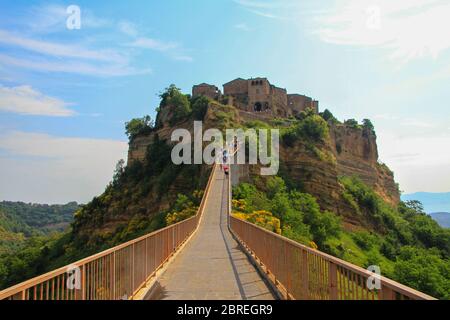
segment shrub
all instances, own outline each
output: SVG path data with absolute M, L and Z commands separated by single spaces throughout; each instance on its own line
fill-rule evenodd
M 344 123 L 347 127 L 354 128 L 361 128 L 361 127 L 355 119 L 349 119 L 344 122 Z
M 328 109 L 325 109 L 324 112 L 320 113 L 320 115 L 325 121 L 333 123 L 337 123 L 339 122 L 334 116 Z
M 131 142 L 137 135 L 144 134 L 151 132 L 152 131 L 154 127 L 154 123 L 150 116 L 147 115 L 141 118 L 135 118 L 125 123 L 125 130 L 128 137 Z
M 401 249 L 400 254 L 394 268 L 394 275 L 395 280 L 408 285 L 420 291 L 425 292 L 435 297 L 443 299 L 450 299 L 450 261 L 442 259 L 436 250 L 429 250 L 408 246 Z
M 248 221 L 278 234 L 281 234 L 280 220 L 272 215 L 272 213 L 264 210 L 258 210 L 248 214 L 244 213 L 234 213 L 234 216 L 240 219 Z
M 191 102 L 192 108 L 192 113 L 194 117 L 195 120 L 203 120 L 206 114 L 209 103 L 209 99 L 207 97 L 203 96 L 198 96 L 200 97 L 193 98 Z
M 160 107 L 171 106 L 173 107 L 173 115 L 170 120 L 170 124 L 172 125 L 183 119 L 184 119 L 190 115 L 192 111 L 191 106 L 189 100 L 189 96 L 182 93 L 181 90 L 172 84 L 162 93 L 160 95 L 161 100 Z
M 372 120 L 367 119 L 363 119 L 363 129 L 368 132 L 369 132 L 375 136 L 376 136 L 375 128 L 371 121 Z
M 293 146 L 294 142 L 298 139 L 302 139 L 307 140 L 313 142 L 319 142 L 323 141 L 329 137 L 329 130 L 327 122 L 320 116 L 312 112 L 302 112 L 299 120 L 289 127 L 282 130 L 281 135 L 284 143 L 289 146 Z

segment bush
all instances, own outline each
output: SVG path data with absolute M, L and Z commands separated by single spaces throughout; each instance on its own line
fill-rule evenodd
M 129 139 L 129 141 L 131 141 L 137 136 L 141 134 L 145 134 L 150 132 L 152 131 L 154 127 L 154 123 L 150 116 L 147 115 L 141 118 L 135 118 L 131 120 L 125 124 L 125 130 L 127 135 Z
M 363 129 L 368 132 L 369 132 L 375 136 L 376 136 L 376 134 L 374 126 L 371 121 L 372 120 L 367 119 L 363 119 Z
M 394 275 L 395 280 L 408 285 L 420 291 L 425 292 L 437 298 L 444 299 L 450 299 L 450 261 L 442 259 L 436 250 L 429 250 L 408 246 L 401 249 L 400 254 L 394 268 Z
M 172 208 L 172 212 L 166 216 L 166 225 L 171 225 L 186 219 L 193 216 L 197 213 L 198 207 L 192 202 L 188 196 L 182 194 L 178 194 L 175 202 Z
M 312 112 L 308 112 L 303 111 L 299 117 L 299 120 L 289 127 L 282 130 L 281 132 L 282 138 L 284 143 L 289 146 L 293 146 L 294 142 L 299 139 L 307 140 L 311 142 L 320 142 L 326 140 L 329 136 L 329 130 L 327 122 L 320 116 Z
M 344 124 L 348 127 L 357 129 L 362 127 L 357 123 L 359 122 L 354 119 L 349 119 L 344 122 Z
M 365 250 L 371 250 L 375 245 L 379 244 L 378 237 L 366 231 L 360 231 L 358 232 L 352 233 L 352 237 L 353 239 L 359 247 Z
M 173 115 L 170 120 L 170 124 L 173 125 L 179 121 L 186 118 L 190 115 L 192 111 L 188 95 L 183 94 L 179 88 L 172 84 L 167 88 L 166 88 L 164 92 L 160 94 L 161 101 L 160 108 L 167 106 L 173 107 Z
M 209 99 L 207 97 L 203 96 L 198 96 L 200 97 L 193 98 L 191 102 L 192 108 L 192 113 L 194 117 L 195 120 L 203 120 L 206 114 L 209 103 Z
M 245 204 L 245 212 L 251 212 L 261 210 L 265 210 L 270 212 L 281 221 L 283 235 L 306 244 L 313 240 L 320 248 L 328 237 L 338 237 L 341 231 L 340 218 L 333 213 L 320 210 L 316 200 L 313 196 L 293 190 L 289 192 L 282 178 L 278 177 L 272 177 L 267 180 L 265 188 L 267 192 L 262 192 L 252 185 L 244 183 L 235 188 L 233 194 L 236 199 L 242 199 Z M 236 205 L 240 204 L 236 202 Z
M 320 115 L 325 121 L 333 123 L 337 123 L 339 122 L 334 116 L 328 109 L 325 109 L 324 112 L 320 113 Z
M 305 118 L 304 120 L 300 122 L 298 129 L 300 134 L 304 136 L 309 137 L 316 141 L 320 141 L 328 138 L 329 132 L 327 123 L 319 116 L 314 114 Z
M 280 221 L 279 219 L 273 216 L 271 212 L 266 211 L 262 210 L 258 210 L 248 214 L 244 213 L 234 213 L 233 215 L 238 218 L 244 220 L 248 221 L 278 234 L 281 234 Z

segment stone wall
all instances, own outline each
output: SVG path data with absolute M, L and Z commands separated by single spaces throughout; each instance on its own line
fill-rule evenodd
M 205 96 L 215 100 L 218 100 L 221 96 L 221 91 L 215 86 L 204 83 L 202 84 L 193 86 L 192 92 L 192 96 L 194 97 L 201 96 Z
M 318 112 L 318 101 L 315 101 L 311 98 L 303 95 L 297 94 L 288 94 L 287 96 L 288 106 L 292 111 L 293 115 L 299 114 L 301 112 L 307 109 L 308 108 L 313 108 L 313 109 L 317 114 Z
M 288 117 L 299 113 L 307 108 L 313 108 L 316 113 L 318 113 L 318 102 L 309 97 L 298 94 L 287 94 L 286 89 L 280 88 L 273 85 L 265 78 L 254 78 L 246 80 L 239 78 L 224 84 L 224 95 L 234 97 L 233 104 L 238 108 L 250 112 L 264 112 L 269 113 L 275 117 Z

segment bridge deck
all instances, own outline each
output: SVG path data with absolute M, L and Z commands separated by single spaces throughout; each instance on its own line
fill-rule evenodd
M 222 300 L 229 299 L 274 299 L 274 297 L 266 284 L 232 237 L 227 227 L 228 183 L 218 167 L 216 172 L 206 204 L 204 214 L 197 231 L 175 259 L 161 276 L 150 299 L 191 299 L 195 300 L 208 299 Z

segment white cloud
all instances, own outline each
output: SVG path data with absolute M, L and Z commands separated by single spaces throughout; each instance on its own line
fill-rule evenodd
M 44 72 L 59 72 L 102 77 L 109 76 L 125 76 L 151 73 L 150 68 L 138 69 L 130 66 L 129 55 L 127 52 L 121 52 L 117 50 L 109 49 L 105 49 L 95 50 L 76 45 L 37 40 L 8 32 L 4 30 L 0 30 L 0 43 L 9 47 L 24 49 L 30 52 L 31 56 L 12 56 L 4 54 L 0 54 L 0 64 L 5 68 L 16 67 Z
M 410 118 L 405 118 L 400 124 L 400 125 L 405 126 L 415 127 L 422 128 L 435 128 L 436 126 L 437 125 L 423 120 Z
M 165 42 L 146 37 L 141 37 L 139 38 L 138 38 L 133 42 L 129 44 L 129 46 L 146 49 L 148 49 L 160 51 L 166 51 L 177 48 L 180 46 L 176 43 L 172 42 Z
M 294 10 L 296 12 L 298 11 L 293 9 L 299 9 L 302 4 L 300 1 L 296 0 L 255 0 L 234 0 L 234 2 L 241 6 L 248 11 L 256 15 L 271 19 L 288 20 L 293 18 L 291 16 Z
M 13 66 L 21 68 L 44 72 L 56 72 L 69 73 L 100 77 L 112 77 L 136 75 L 149 74 L 153 71 L 150 68 L 140 69 L 135 68 L 128 65 L 112 64 L 103 65 L 92 63 L 87 63 L 76 61 L 63 61 L 65 62 L 44 60 L 15 58 L 7 55 L 0 54 L 0 64 L 4 64 L 6 66 Z
M 387 50 L 390 59 L 406 62 L 412 59 L 428 56 L 435 58 L 450 47 L 450 38 L 447 33 L 450 28 L 450 5 L 449 1 L 433 0 L 405 0 L 401 1 L 383 0 L 338 0 L 334 8 L 316 19 L 315 33 L 319 35 L 321 39 L 327 42 L 343 45 L 349 45 L 367 47 L 379 47 Z
M 193 58 L 191 56 L 185 55 L 181 55 L 176 54 L 172 55 L 172 57 L 174 60 L 180 61 L 191 62 L 193 61 Z
M 118 27 L 121 32 L 129 36 L 135 37 L 139 34 L 138 33 L 136 25 L 128 21 L 123 20 L 118 23 Z
M 128 59 L 123 55 L 116 52 L 110 49 L 96 50 L 92 50 L 69 44 L 58 43 L 36 40 L 18 35 L 16 35 L 4 30 L 0 30 L 0 42 L 9 46 L 18 47 L 34 52 L 51 56 L 63 58 L 75 58 L 102 61 L 107 61 L 121 63 L 126 63 Z
M 66 13 L 67 6 L 51 4 L 49 5 L 32 6 L 29 11 L 29 16 L 26 20 L 26 25 L 31 31 L 39 33 L 49 33 L 65 31 L 66 29 L 66 22 L 69 15 Z M 109 26 L 113 23 L 107 19 L 97 17 L 89 10 L 84 7 L 81 7 L 81 28 L 100 28 Z
M 119 31 L 128 36 L 132 38 L 132 42 L 125 44 L 125 46 L 133 48 L 163 52 L 167 55 L 174 60 L 179 61 L 192 62 L 194 58 L 184 53 L 186 51 L 179 43 L 171 41 L 164 41 L 144 36 L 142 36 L 137 25 L 129 21 L 123 20 L 118 23 L 118 27 Z
M 249 31 L 252 29 L 245 23 L 237 23 L 239 24 L 235 24 L 234 27 L 236 29 L 244 31 Z
M 94 196 L 100 194 L 111 179 L 116 162 L 122 158 L 126 158 L 128 144 L 124 141 L 83 138 L 58 137 L 45 134 L 15 131 L 0 135 L 0 150 L 2 150 L 0 158 L 0 192 L 2 199 L 52 203 L 61 203 L 72 201 L 87 202 Z
M 395 173 L 396 180 L 400 183 L 400 188 L 408 193 L 420 191 L 439 192 L 447 192 L 450 187 L 450 149 L 446 147 L 450 145 L 450 136 L 448 133 L 439 135 L 422 137 L 419 135 L 400 135 L 396 133 L 386 131 L 378 132 L 378 142 L 381 160 L 389 165 L 389 166 Z
M 73 116 L 75 112 L 67 108 L 70 104 L 59 99 L 45 95 L 29 86 L 5 87 L 0 85 L 0 111 L 12 112 L 15 113 L 29 115 L 38 115 L 62 117 Z

